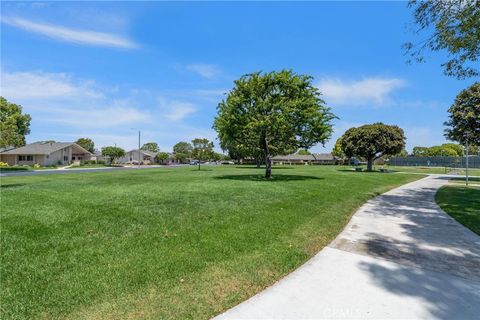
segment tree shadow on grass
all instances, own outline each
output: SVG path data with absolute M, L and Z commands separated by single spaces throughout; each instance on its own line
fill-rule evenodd
M 253 174 L 251 175 L 224 175 L 215 177 L 215 179 L 226 180 L 252 181 L 278 182 L 285 181 L 295 181 L 316 180 L 320 180 L 325 179 L 320 177 L 300 175 L 272 175 L 272 179 L 266 179 L 263 175 L 259 175 Z
M 27 184 L 2 184 L 1 183 L 0 188 L 12 188 L 24 186 Z

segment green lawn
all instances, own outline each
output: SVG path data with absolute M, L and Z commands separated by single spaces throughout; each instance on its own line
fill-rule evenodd
M 376 166 L 377 169 L 383 167 L 393 171 L 402 172 L 416 173 L 433 174 L 444 174 L 448 173 L 465 175 L 465 169 L 463 168 L 456 169 L 450 172 L 450 168 L 445 169 L 445 167 L 435 167 L 413 166 Z M 480 176 L 480 169 L 475 168 L 473 169 L 469 169 L 469 175 L 473 175 Z
M 452 217 L 474 232 L 480 235 L 480 183 L 477 183 L 478 179 L 473 179 L 472 184 L 468 187 L 462 184 L 449 184 L 441 188 L 436 195 L 436 200 L 439 206 Z
M 338 167 L 316 166 L 281 167 L 273 170 L 274 180 L 263 181 L 263 170 L 248 167 L 206 167 L 201 172 L 192 167 L 14 177 L 1 178 L 1 307 L 2 319 L 64 318 L 113 319 L 137 318 L 156 319 L 206 319 L 239 303 L 295 269 L 326 245 L 340 232 L 354 211 L 368 199 L 399 185 L 421 178 L 417 175 L 352 172 Z

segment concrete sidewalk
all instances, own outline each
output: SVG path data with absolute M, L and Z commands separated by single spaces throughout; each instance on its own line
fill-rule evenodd
M 328 246 L 304 265 L 271 287 L 221 315 L 217 319 L 341 319 L 347 318 L 392 319 L 480 319 L 480 237 L 464 227 L 447 215 L 435 204 L 434 197 L 437 189 L 446 183 L 448 178 L 438 175 L 433 175 L 390 191 L 369 201 L 357 211 L 343 232 Z

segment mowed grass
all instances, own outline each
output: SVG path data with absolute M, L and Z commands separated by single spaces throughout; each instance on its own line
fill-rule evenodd
M 14 177 L 1 178 L 1 319 L 80 319 L 207 319 L 241 302 L 292 271 L 330 242 L 342 229 L 354 211 L 368 199 L 399 185 L 421 178 L 417 175 L 371 173 L 343 171 L 336 167 L 288 167 L 274 168 L 272 181 L 263 180 L 263 170 L 247 167 L 206 167 L 201 172 L 192 167 Z
M 463 184 L 449 184 L 440 188 L 436 195 L 436 200 L 438 204 L 442 209 L 459 222 L 480 236 L 480 184 L 478 179 L 472 179 L 471 185 L 467 187 Z
M 436 167 L 414 166 L 375 166 L 379 168 L 382 167 L 393 171 L 400 172 L 416 173 L 431 174 L 452 174 L 465 175 L 465 168 L 460 168 L 454 169 L 450 168 L 440 167 Z M 480 169 L 474 168 L 469 168 L 469 175 L 475 175 L 480 176 Z

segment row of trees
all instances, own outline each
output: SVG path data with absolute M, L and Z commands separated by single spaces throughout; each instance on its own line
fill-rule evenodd
M 432 156 L 463 156 L 465 152 L 465 148 L 462 145 L 453 143 L 447 143 L 437 146 L 426 147 L 418 146 L 414 147 L 412 153 L 413 156 L 421 157 Z M 478 147 L 471 145 L 469 148 L 469 154 L 474 154 L 478 153 Z

